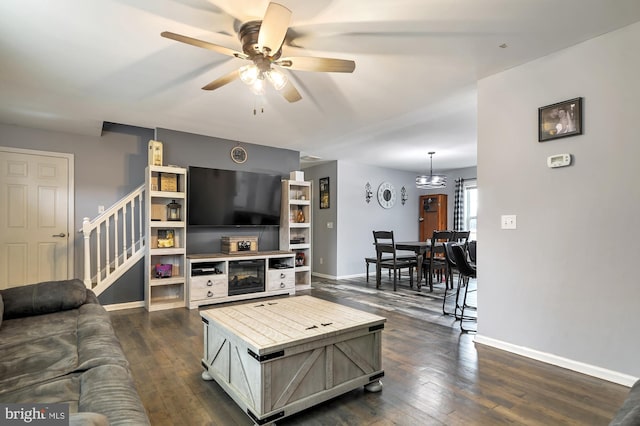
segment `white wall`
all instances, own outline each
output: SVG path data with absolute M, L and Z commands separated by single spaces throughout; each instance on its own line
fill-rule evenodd
M 640 27 L 638 23 L 482 80 L 478 87 L 479 132 L 478 151 L 479 213 L 478 298 L 479 308 L 478 341 L 503 346 L 607 378 L 627 383 L 640 375 L 640 341 L 637 330 L 640 301 L 640 280 L 636 267 L 640 250 L 640 168 L 637 163 L 640 156 L 640 57 L 637 53 Z M 537 107 L 576 97 L 584 97 L 584 134 L 542 143 L 537 142 Z M 571 167 L 551 170 L 546 167 L 547 155 L 571 152 L 575 161 Z M 518 230 L 500 230 L 500 214 L 516 214 Z

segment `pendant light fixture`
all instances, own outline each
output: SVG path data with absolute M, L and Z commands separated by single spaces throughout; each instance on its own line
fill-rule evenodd
M 437 189 L 446 187 L 446 175 L 434 175 L 432 165 L 432 156 L 436 153 L 432 151 L 428 153 L 430 157 L 431 166 L 429 175 L 418 175 L 416 178 L 416 187 L 420 189 Z

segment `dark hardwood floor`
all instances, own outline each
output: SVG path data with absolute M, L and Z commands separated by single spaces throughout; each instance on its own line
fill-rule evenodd
M 393 292 L 391 283 L 385 278 L 382 290 L 375 290 L 374 278 L 368 285 L 364 279 L 315 281 L 312 289 L 300 292 L 387 317 L 387 321 L 383 334 L 383 391 L 377 394 L 358 389 L 278 422 L 279 425 L 544 425 L 607 425 L 626 396 L 628 388 L 523 357 L 474 343 L 474 335 L 460 332 L 459 324 L 450 317 L 442 315 L 442 285 L 437 285 L 432 294 L 425 289 L 418 293 L 408 288 L 406 277 L 402 280 L 397 292 Z M 137 387 L 153 425 L 252 425 L 250 419 L 216 383 L 202 380 L 200 360 L 203 354 L 203 329 L 198 310 L 178 309 L 150 313 L 141 308 L 111 313 L 114 327 L 129 360 Z

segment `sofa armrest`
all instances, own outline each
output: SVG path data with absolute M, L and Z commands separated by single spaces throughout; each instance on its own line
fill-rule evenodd
M 4 311 L 3 318 L 6 319 L 45 314 L 65 310 L 74 309 L 84 304 L 87 298 L 87 290 L 83 282 L 77 279 L 72 280 L 52 281 L 10 288 L 1 290 L 2 298 L 4 305 Z
M 637 380 L 630 390 L 623 404 L 617 412 L 613 420 L 611 421 L 610 426 L 632 426 L 640 424 L 640 380 Z

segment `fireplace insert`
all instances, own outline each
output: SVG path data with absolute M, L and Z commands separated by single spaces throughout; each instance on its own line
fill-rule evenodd
M 229 261 L 229 269 L 228 296 L 265 291 L 265 259 L 258 259 L 256 260 L 243 260 Z

